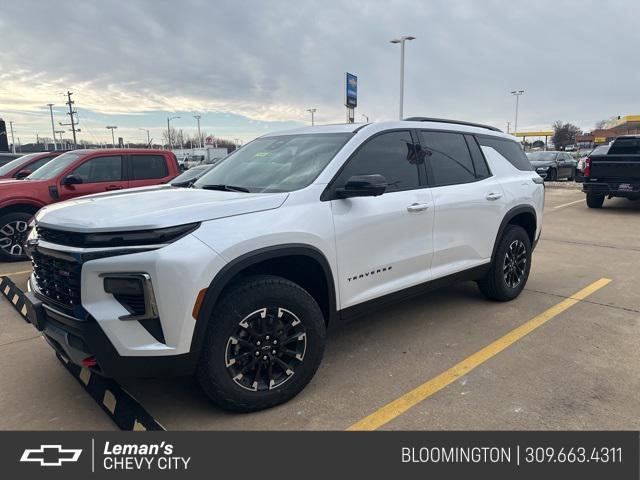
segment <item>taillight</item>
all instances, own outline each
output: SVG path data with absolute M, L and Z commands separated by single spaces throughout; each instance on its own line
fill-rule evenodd
M 583 173 L 584 177 L 586 177 L 590 176 L 591 162 L 591 158 L 589 157 L 587 157 L 585 161 L 585 164 Z

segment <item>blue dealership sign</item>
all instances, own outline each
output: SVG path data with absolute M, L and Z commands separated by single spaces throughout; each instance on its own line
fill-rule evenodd
M 347 72 L 345 82 L 345 106 L 349 108 L 353 108 L 357 107 L 357 76 Z

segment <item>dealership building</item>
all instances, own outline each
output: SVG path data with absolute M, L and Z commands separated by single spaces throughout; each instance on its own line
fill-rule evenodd
M 614 120 L 607 123 L 603 129 L 596 129 L 587 134 L 581 134 L 576 136 L 576 143 L 579 148 L 589 148 L 598 145 L 606 144 L 618 137 L 624 135 L 640 135 L 640 115 L 631 115 L 627 116 L 619 116 Z

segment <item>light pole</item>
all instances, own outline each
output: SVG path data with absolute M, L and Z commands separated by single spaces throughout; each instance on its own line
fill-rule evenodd
M 402 120 L 403 118 L 403 111 L 404 89 L 404 69 L 405 47 L 405 42 L 408 41 L 413 40 L 417 37 L 411 36 L 401 36 L 401 37 L 393 39 L 389 42 L 395 44 L 399 43 L 401 46 L 400 74 L 400 91 L 399 114 L 399 119 Z
M 193 118 L 195 118 L 197 120 L 198 140 L 198 144 L 201 149 L 203 147 L 202 143 L 202 139 L 200 127 L 200 122 L 201 116 L 199 115 L 194 115 Z
M 11 135 L 12 143 L 12 153 L 16 154 L 15 145 L 14 135 L 13 126 L 13 122 L 11 121 L 9 122 L 10 126 Z
M 56 133 L 60 135 L 60 139 L 59 141 L 60 145 L 60 149 L 64 151 L 65 147 L 63 139 L 63 134 L 66 132 L 63 130 L 55 130 L 54 133 Z
M 139 128 L 139 130 L 144 131 L 147 133 L 147 147 L 150 148 L 150 142 L 151 144 L 150 135 L 150 131 L 149 129 Z
M 362 115 L 365 119 L 366 123 L 369 123 L 369 117 L 367 115 L 363 114 Z
M 114 130 L 118 128 L 117 126 L 106 126 L 107 129 L 111 130 L 112 140 L 112 145 L 114 149 L 115 147 L 115 141 Z
M 510 93 L 516 97 L 515 114 L 514 130 L 514 134 L 516 134 L 518 130 L 518 116 L 519 102 L 519 98 L 524 92 L 524 90 L 515 90 Z
M 507 123 L 507 134 L 511 133 L 510 132 L 510 128 L 511 122 L 509 121 L 505 122 Z
M 314 115 L 317 110 L 316 108 L 310 108 L 312 109 L 307 109 L 308 113 L 309 111 L 311 115 L 311 124 L 313 127 L 314 123 Z
M 53 135 L 54 151 L 57 151 L 57 144 L 56 140 L 55 129 L 53 113 L 52 108 L 55 105 L 51 103 L 48 104 L 50 111 L 51 123 Z
M 171 149 L 173 149 L 173 144 L 171 132 L 170 127 L 170 121 L 174 119 L 178 119 L 182 117 L 179 116 L 175 116 L 171 117 L 167 117 L 167 131 L 169 144 Z

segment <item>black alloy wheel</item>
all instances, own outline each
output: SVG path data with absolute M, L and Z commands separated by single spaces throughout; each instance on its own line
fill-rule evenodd
M 28 235 L 29 229 L 28 225 L 31 218 L 30 214 L 16 212 L 2 216 L 0 219 L 0 259 L 11 261 L 23 260 L 26 258 L 24 244 Z
M 249 314 L 239 322 L 236 331 L 228 338 L 225 354 L 225 361 L 228 373 L 237 385 L 250 391 L 264 391 L 280 387 L 294 376 L 297 368 L 304 360 L 307 342 L 305 327 L 295 314 L 284 308 L 265 307 Z
M 525 276 L 527 261 L 527 249 L 524 243 L 519 239 L 515 239 L 509 246 L 504 257 L 503 268 L 504 281 L 509 288 L 516 288 L 522 281 Z

